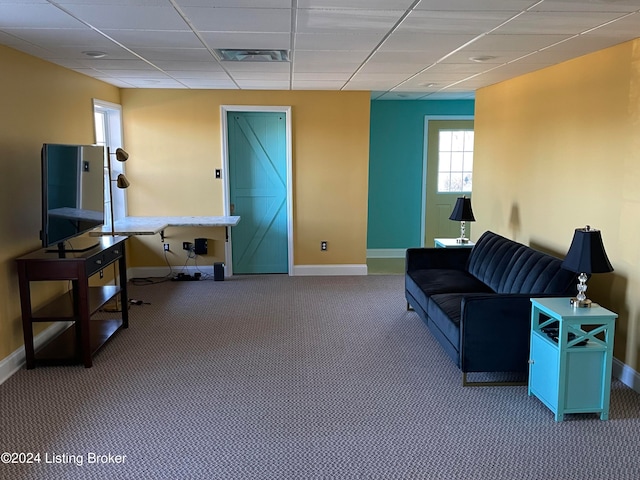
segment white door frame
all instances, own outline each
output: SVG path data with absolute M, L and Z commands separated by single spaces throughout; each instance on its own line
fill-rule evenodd
M 223 208 L 225 217 L 230 215 L 230 191 L 228 174 L 229 170 L 228 137 L 228 130 L 227 113 L 232 112 L 265 112 L 284 113 L 286 122 L 286 150 L 287 220 L 288 254 L 288 274 L 293 276 L 293 211 L 292 178 L 292 133 L 291 106 L 261 106 L 239 105 L 221 105 L 222 142 L 223 186 Z M 229 228 L 229 237 L 225 244 L 225 273 L 229 276 L 233 275 L 231 233 Z
M 426 221 L 426 193 L 427 173 L 428 137 L 429 121 L 434 121 L 449 120 L 453 121 L 460 120 L 475 120 L 475 115 L 425 115 L 423 138 L 424 138 L 423 163 L 422 195 L 421 214 L 421 234 L 420 243 L 422 247 L 425 247 Z

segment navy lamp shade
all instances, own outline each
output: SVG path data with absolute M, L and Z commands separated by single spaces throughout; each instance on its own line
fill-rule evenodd
M 461 232 L 460 236 L 457 240 L 458 243 L 468 243 L 469 239 L 465 237 L 465 222 L 470 221 L 476 221 L 472 210 L 471 199 L 465 196 L 457 198 L 454 208 L 449 218 L 450 220 L 459 221 L 461 222 L 460 231 Z
M 584 228 L 580 228 L 575 230 L 573 239 L 568 252 L 563 262 L 562 267 L 567 270 L 579 273 L 578 278 L 579 282 L 577 286 L 578 293 L 575 299 L 571 299 L 571 305 L 578 307 L 590 307 L 592 302 L 586 296 L 587 287 L 586 283 L 589 274 L 610 272 L 614 270 L 609 260 L 605 251 L 600 230 L 594 229 L 588 225 Z

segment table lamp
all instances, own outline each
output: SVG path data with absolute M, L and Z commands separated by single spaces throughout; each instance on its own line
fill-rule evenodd
M 475 221 L 474 215 L 472 210 L 471 199 L 465 196 L 457 198 L 454 208 L 449 218 L 451 220 L 460 221 L 460 238 L 456 239 L 458 243 L 468 243 L 469 239 L 465 237 L 465 222 L 470 221 Z
M 574 272 L 579 273 L 577 289 L 578 293 L 576 297 L 571 299 L 571 304 L 575 307 L 590 307 L 592 303 L 586 296 L 587 284 L 588 275 L 592 273 L 603 273 L 610 272 L 614 270 L 606 254 L 603 243 L 600 230 L 594 229 L 588 225 L 583 228 L 575 229 L 574 235 L 571 245 L 562 265 L 563 268 Z

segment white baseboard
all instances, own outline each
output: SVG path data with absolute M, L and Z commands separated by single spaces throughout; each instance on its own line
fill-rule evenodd
M 634 370 L 634 369 L 620 361 L 614 357 L 612 365 L 612 373 L 613 377 L 619 379 L 623 383 L 637 392 L 640 393 L 640 373 Z
M 367 264 L 337 264 L 335 265 L 297 265 L 293 267 L 292 276 L 336 276 L 359 275 L 368 275 Z M 170 274 L 174 276 L 179 273 L 183 273 L 192 275 L 197 272 L 213 277 L 213 265 L 209 266 L 173 266 L 171 270 L 167 267 L 136 267 L 128 269 L 128 278 L 157 278 L 164 277 Z M 225 267 L 225 276 L 227 276 L 226 271 Z
M 358 264 L 340 264 L 336 265 L 295 265 L 291 275 L 296 276 L 337 276 L 360 275 L 367 275 L 368 272 L 366 263 L 362 265 Z
M 1 360 L 0 361 L 0 384 L 4 383 L 9 378 L 20 369 L 24 367 L 26 360 L 24 346 L 22 346 L 7 357 Z M 73 322 L 58 322 L 53 324 L 38 335 L 34 337 L 34 347 L 36 350 L 42 346 L 70 326 Z
M 405 258 L 407 248 L 401 249 L 367 249 L 366 254 L 367 258 Z
M 213 265 L 204 265 L 202 266 L 172 266 L 171 269 L 167 266 L 163 267 L 134 267 L 128 269 L 128 279 L 137 278 L 159 278 L 169 276 L 173 277 L 180 273 L 192 275 L 199 272 L 203 275 L 208 275 L 213 277 Z

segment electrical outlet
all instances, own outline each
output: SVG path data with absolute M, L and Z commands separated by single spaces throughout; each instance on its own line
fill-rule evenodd
M 99 272 L 99 277 L 101 280 L 104 276 L 104 272 L 105 271 L 101 270 Z
M 327 241 L 321 241 L 321 251 L 326 251 L 327 249 Z
M 168 243 L 164 243 L 163 246 L 164 251 L 170 251 L 170 245 Z
M 183 242 L 183 250 L 191 250 L 192 248 L 192 243 L 190 242 Z

